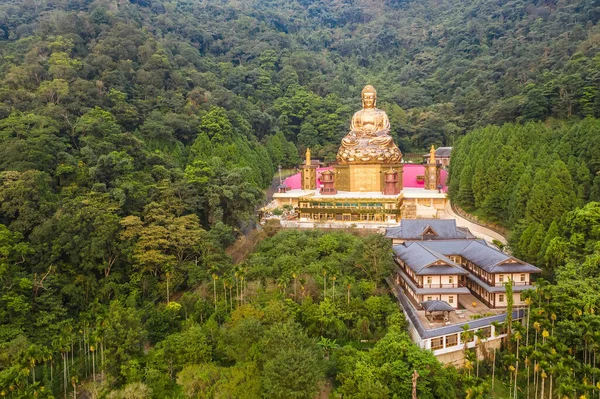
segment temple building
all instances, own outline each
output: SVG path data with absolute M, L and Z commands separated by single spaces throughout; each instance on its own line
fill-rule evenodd
M 375 226 L 397 224 L 401 218 L 442 217 L 446 204 L 446 195 L 443 183 L 445 176 L 440 171 L 440 166 L 435 160 L 435 150 L 432 145 L 430 157 L 425 165 L 410 165 L 402 163 L 402 154 L 390 134 L 390 123 L 386 112 L 376 108 L 376 90 L 369 85 L 362 90 L 362 100 L 363 108 L 355 113 L 351 120 L 349 133 L 343 138 L 336 157 L 336 163 L 327 168 L 320 168 L 319 163 L 311 158 L 310 149 L 307 149 L 306 158 L 301 168 L 300 185 L 295 187 L 293 183 L 294 176 L 286 180 L 286 185 L 289 189 L 279 190 L 273 196 L 276 207 L 288 206 L 294 208 L 298 223 L 328 223 L 332 225 L 348 223 L 358 223 Z M 410 168 L 409 178 L 419 183 L 404 187 L 406 167 Z M 419 169 L 420 174 L 415 175 L 415 167 Z
M 473 235 L 468 229 L 457 227 L 454 219 L 422 219 L 418 220 L 402 220 L 399 226 L 387 229 L 385 236 L 392 240 L 396 269 L 388 281 L 400 302 L 409 322 L 409 332 L 414 341 L 423 348 L 431 349 L 441 362 L 462 364 L 465 344 L 469 347 L 475 347 L 475 337 L 472 344 L 461 342 L 460 335 L 465 325 L 484 332 L 486 342 L 492 347 L 497 347 L 504 332 L 495 330 L 491 322 L 504 322 L 508 301 L 505 284 L 512 282 L 513 306 L 517 308 L 526 306 L 522 293 L 528 289 L 533 289 L 531 275 L 542 273 L 540 269 L 501 251 Z M 521 311 L 515 311 L 515 318 L 521 317 Z
M 435 151 L 435 163 L 440 165 L 444 168 L 448 167 L 450 162 L 452 147 L 438 147 Z M 423 160 L 426 164 L 430 158 L 430 153 L 423 155 Z

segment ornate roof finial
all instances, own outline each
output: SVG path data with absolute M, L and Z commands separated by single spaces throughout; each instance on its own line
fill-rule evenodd
M 311 153 L 310 148 L 307 148 L 306 153 L 306 165 L 309 166 L 311 165 Z
M 434 164 L 437 162 L 435 161 L 436 155 L 436 151 L 434 145 L 432 144 L 430 151 L 430 157 L 429 162 L 430 164 Z

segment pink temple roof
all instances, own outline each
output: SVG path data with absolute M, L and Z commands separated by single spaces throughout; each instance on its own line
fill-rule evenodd
M 425 174 L 425 166 L 418 164 L 403 164 L 403 187 L 410 188 L 424 188 L 424 182 L 417 182 L 417 176 Z M 301 173 L 298 173 L 287 178 L 284 183 L 285 184 L 292 189 L 301 189 Z M 448 174 L 446 170 L 440 170 L 440 180 L 442 185 L 444 186 L 443 191 L 447 192 L 446 182 Z M 319 187 L 321 186 L 320 175 L 323 171 L 334 169 L 331 167 L 317 168 L 317 183 Z

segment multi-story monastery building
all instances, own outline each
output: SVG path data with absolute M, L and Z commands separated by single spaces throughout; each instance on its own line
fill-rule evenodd
M 456 220 L 420 219 L 416 220 L 402 220 L 400 226 L 387 229 L 385 236 L 393 240 L 394 259 L 396 266 L 394 275 L 388 280 L 401 303 L 410 325 L 409 332 L 414 341 L 423 348 L 431 349 L 442 362 L 462 364 L 465 344 L 460 339 L 464 326 L 483 332 L 487 346 L 491 348 L 499 346 L 503 333 L 494 329 L 492 322 L 503 322 L 508 301 L 505 284 L 512 281 L 514 308 L 525 306 L 522 291 L 533 288 L 530 275 L 540 273 L 540 269 L 505 253 L 476 238 L 468 229 L 456 227 Z M 517 310 L 513 317 L 520 318 L 523 314 Z M 466 345 L 474 348 L 477 338 Z

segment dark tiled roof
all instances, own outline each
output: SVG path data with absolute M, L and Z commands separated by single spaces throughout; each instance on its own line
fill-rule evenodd
M 436 252 L 446 256 L 455 255 L 459 255 L 467 259 L 484 270 L 490 273 L 541 273 L 540 269 L 523 261 L 517 259 L 490 246 L 484 240 L 478 239 L 476 240 L 448 240 L 426 241 L 414 241 Z
M 467 278 L 482 287 L 487 291 L 491 293 L 502 293 L 506 292 L 505 284 L 501 284 L 496 286 L 491 286 L 474 274 L 470 274 Z M 513 292 L 520 292 L 524 291 L 528 289 L 534 289 L 533 285 L 512 285 Z
M 477 241 L 473 241 L 459 254 L 489 273 L 516 273 L 520 272 L 527 273 L 538 273 L 542 271 L 536 267 L 490 247 Z
M 436 157 L 450 157 L 451 153 L 453 147 L 438 147 L 436 150 Z
M 479 242 L 484 245 L 487 245 L 483 239 L 479 239 L 475 240 L 439 240 L 423 241 L 419 241 L 422 245 L 432 250 L 443 254 L 447 256 L 452 255 L 460 255 L 467 245 L 468 246 L 471 242 L 475 241 Z
M 449 158 L 453 147 L 439 147 L 435 150 L 435 154 L 436 158 Z M 430 157 L 430 153 L 426 153 L 428 154 L 423 154 L 423 158 L 427 158 Z
M 441 240 L 456 239 L 470 239 L 475 237 L 467 228 L 457 228 L 455 219 L 402 219 L 400 226 L 387 229 L 385 236 L 389 238 L 398 238 L 408 240 Z M 434 235 L 423 235 L 427 232 L 434 232 Z
M 437 275 L 441 274 L 448 275 L 466 275 L 469 273 L 447 257 L 424 246 L 419 242 L 410 242 L 403 244 L 394 246 L 393 250 L 397 257 L 399 258 L 418 275 Z M 434 264 L 442 261 L 445 264 Z
M 424 310 L 428 312 L 440 312 L 442 311 L 447 312 L 454 311 L 454 309 L 448 302 L 440 300 L 430 300 L 432 301 L 427 301 L 421 302 L 421 306 L 422 305 Z

